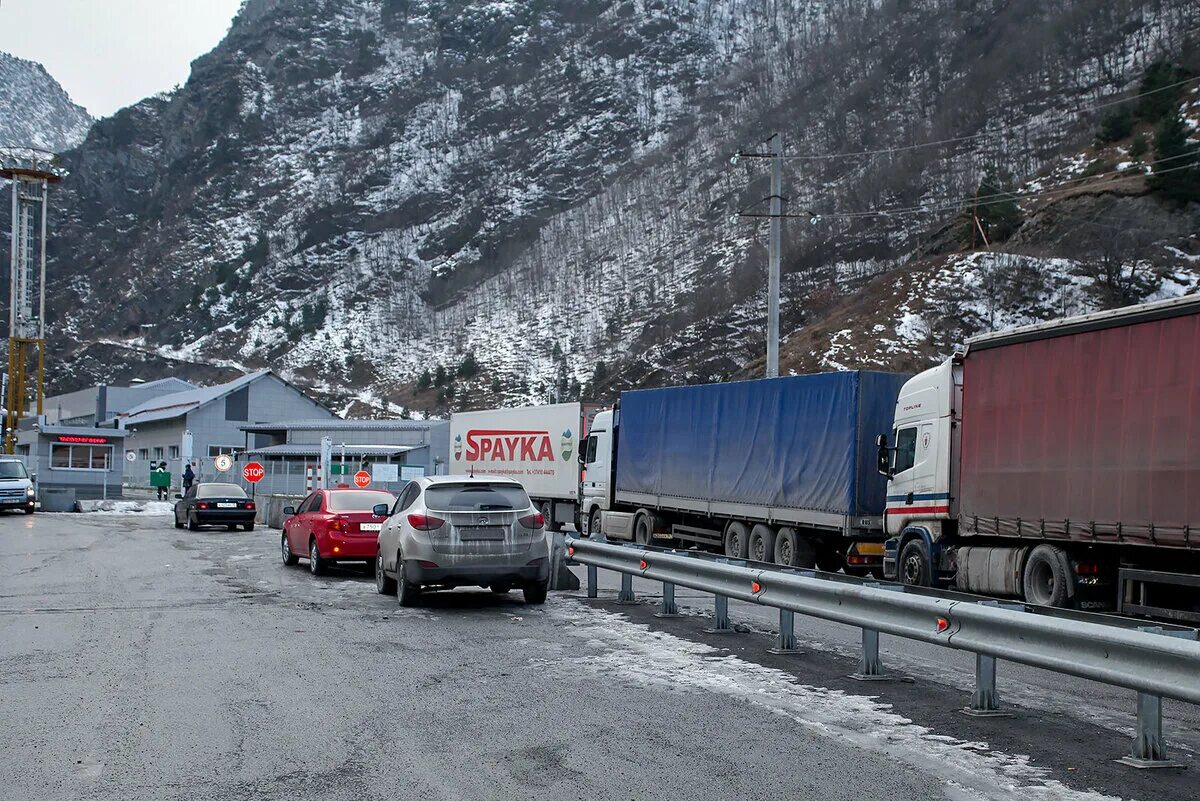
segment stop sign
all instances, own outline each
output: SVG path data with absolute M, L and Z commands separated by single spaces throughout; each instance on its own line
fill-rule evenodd
M 243 467 L 243 477 L 247 482 L 254 483 L 261 481 L 265 474 L 265 469 L 259 462 L 250 462 Z
M 354 476 L 354 482 L 357 487 L 364 488 L 368 486 L 371 482 L 371 476 L 366 470 L 359 470 Z

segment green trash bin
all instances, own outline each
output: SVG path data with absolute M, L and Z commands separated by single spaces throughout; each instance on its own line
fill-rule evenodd
M 164 471 L 151 471 L 150 476 L 150 487 L 157 489 L 170 489 L 172 485 L 172 473 Z

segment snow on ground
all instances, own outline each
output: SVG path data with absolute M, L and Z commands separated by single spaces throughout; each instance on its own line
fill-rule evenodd
M 169 515 L 173 513 L 174 506 L 173 502 L 163 501 L 139 500 L 101 500 L 89 505 L 88 513 L 95 514 L 120 515 L 140 514 L 148 516 L 153 515 Z
M 890 705 L 869 697 L 800 683 L 793 675 L 722 653 L 721 649 L 684 639 L 632 622 L 620 615 L 593 608 L 560 604 L 549 608 L 549 615 L 559 618 L 564 631 L 585 642 L 588 648 L 570 659 L 572 672 L 581 668 L 606 681 L 615 678 L 632 684 L 676 692 L 706 692 L 734 699 L 795 721 L 817 736 L 832 737 L 906 763 L 918 770 L 937 772 L 946 784 L 947 797 L 1021 801 L 1107 801 L 1115 797 L 1072 789 L 1049 777 L 1048 771 L 1031 764 L 1028 756 L 1007 754 L 993 750 L 986 742 L 971 742 L 939 734 L 894 712 Z

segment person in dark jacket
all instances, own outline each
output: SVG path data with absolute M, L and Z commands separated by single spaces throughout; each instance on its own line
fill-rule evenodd
M 189 462 L 185 467 L 182 476 L 182 485 L 185 493 L 190 489 L 195 479 L 195 475 L 192 466 Z
M 169 494 L 169 488 L 162 486 L 157 486 L 157 496 L 158 500 L 164 500 L 168 498 Z M 167 473 L 167 462 L 163 461 L 158 464 L 153 468 L 155 472 Z

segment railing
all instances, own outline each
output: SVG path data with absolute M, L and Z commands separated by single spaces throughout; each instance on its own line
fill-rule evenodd
M 1162 736 L 1162 697 L 1200 704 L 1200 646 L 1195 629 L 1140 625 L 1134 620 L 1115 625 L 1109 616 L 1085 613 L 1042 614 L 1043 608 L 978 599 L 957 593 L 909 592 L 903 585 L 847 579 L 809 571 L 721 558 L 695 551 L 677 551 L 568 538 L 568 555 L 588 567 L 588 597 L 597 598 L 597 568 L 620 572 L 623 581 L 617 602 L 634 603 L 633 576 L 664 582 L 660 615 L 677 614 L 673 593 L 677 585 L 715 594 L 714 623 L 708 632 L 733 632 L 727 611 L 730 598 L 780 609 L 779 634 L 774 653 L 794 652 L 793 620 L 796 613 L 859 627 L 862 631 L 862 655 L 856 680 L 887 680 L 879 655 L 880 632 L 976 654 L 976 687 L 965 713 L 984 716 L 1000 714 L 996 685 L 996 661 L 1007 660 L 1137 691 L 1138 727 L 1132 753 L 1122 761 L 1138 767 L 1170 766 Z

